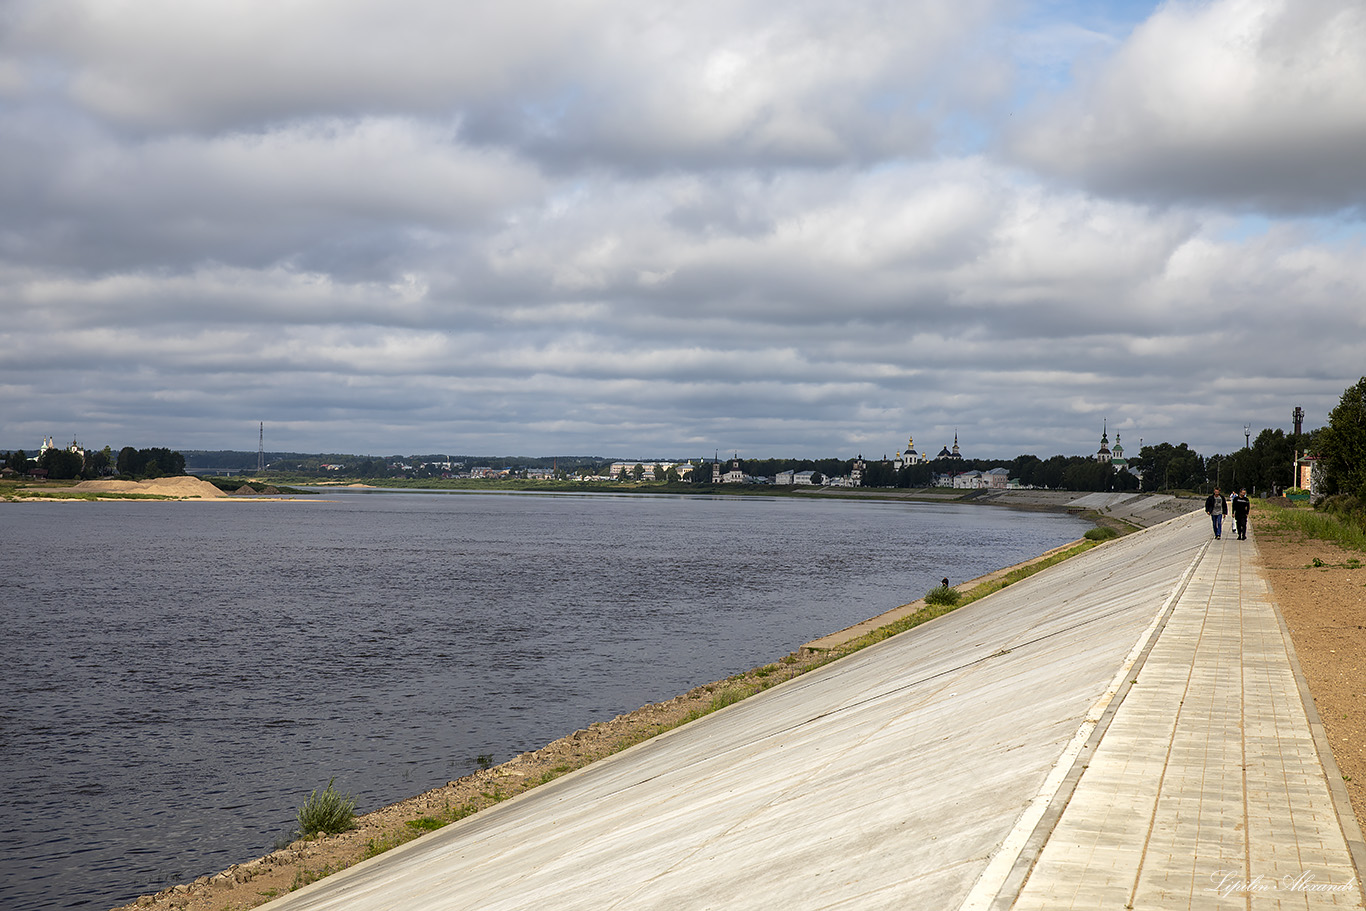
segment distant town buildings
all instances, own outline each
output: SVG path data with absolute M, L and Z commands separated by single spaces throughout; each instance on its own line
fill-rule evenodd
M 970 470 L 965 472 L 935 475 L 934 486 L 958 489 L 983 489 L 1004 490 L 1010 486 L 1009 471 L 1004 468 L 996 468 L 985 471 Z
M 41 445 L 35 458 L 40 459 L 47 451 L 60 448 L 55 444 L 52 436 L 47 436 Z M 78 455 L 83 461 L 85 457 L 85 450 L 79 446 L 77 441 L 74 438 L 72 442 L 65 450 Z
M 962 460 L 962 456 L 959 447 L 958 436 L 956 430 L 951 451 L 947 446 L 942 448 L 935 458 L 941 460 L 945 459 Z
M 1108 437 L 1108 420 L 1103 425 L 1103 429 L 1100 447 L 1094 457 L 1097 462 L 1110 464 L 1117 471 L 1124 471 L 1141 478 L 1142 474 L 1136 467 L 1130 465 L 1129 460 L 1125 457 L 1123 448 L 1120 441 L 1120 435 L 1117 431 L 1113 449 L 1109 448 Z
M 641 466 L 644 480 L 664 480 L 667 476 L 670 469 L 674 470 L 679 479 L 686 479 L 693 473 L 694 467 L 690 460 L 680 463 L 662 461 L 645 460 L 641 461 L 620 461 L 611 463 L 607 476 L 623 480 L 633 478 L 636 466 Z
M 1308 451 L 1296 452 L 1294 478 L 1294 487 L 1300 490 L 1307 491 L 1314 500 L 1323 495 L 1323 466 L 1318 456 Z
M 904 467 L 924 463 L 928 459 L 914 449 L 913 436 L 908 436 L 907 448 L 904 452 L 898 451 L 893 461 L 893 467 L 898 470 Z

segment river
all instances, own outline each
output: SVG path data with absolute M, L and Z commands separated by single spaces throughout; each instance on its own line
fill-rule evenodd
M 295 810 L 310 791 L 333 780 L 367 811 L 474 771 L 481 756 L 499 762 L 582 727 L 780 657 L 812 639 L 921 596 L 944 576 L 960 582 L 1075 539 L 1090 525 L 1072 516 L 955 504 L 703 496 L 524 495 L 333 491 L 295 501 L 0 503 L 4 603 L 0 658 L 7 690 L 0 717 L 0 908 L 105 908 L 265 853 L 289 833 Z

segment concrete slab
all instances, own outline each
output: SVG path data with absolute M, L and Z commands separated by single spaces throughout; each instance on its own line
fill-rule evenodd
M 1209 864 L 1271 874 L 1311 868 L 1327 883 L 1349 878 L 1333 807 L 1317 798 L 1313 744 L 1304 742 L 1272 628 L 1239 594 L 1247 580 L 1216 556 L 1208 556 L 1206 519 L 1196 513 L 1107 544 L 962 609 L 530 792 L 270 903 L 271 911 L 582 908 L 945 909 L 1009 906 L 1024 883 L 1020 907 L 1180 907 L 1206 907 Z M 1313 798 L 1311 810 L 1286 809 L 1305 794 Z

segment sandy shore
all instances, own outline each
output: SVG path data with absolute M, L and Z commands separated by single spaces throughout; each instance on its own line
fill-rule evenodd
M 209 482 L 193 476 L 177 476 L 160 478 L 143 481 L 115 480 L 85 480 L 68 487 L 50 487 L 20 488 L 16 493 L 22 497 L 27 493 L 31 499 L 39 499 L 43 493 L 140 494 L 180 499 L 215 499 L 227 497 L 227 494 Z

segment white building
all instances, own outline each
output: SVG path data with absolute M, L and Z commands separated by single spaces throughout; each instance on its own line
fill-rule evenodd
M 53 436 L 45 438 L 35 457 L 35 461 L 41 458 L 46 451 L 61 448 L 55 445 Z M 75 454 L 84 459 L 85 452 L 74 438 L 72 442 L 65 450 Z
M 898 451 L 893 461 L 893 468 L 899 469 L 927 461 L 927 457 L 914 449 L 913 437 L 908 436 L 907 446 L 905 451 Z

